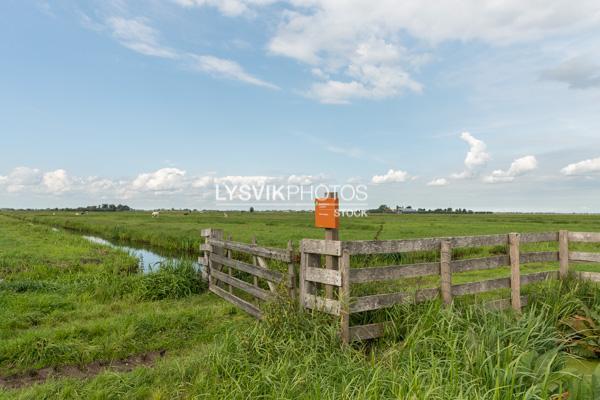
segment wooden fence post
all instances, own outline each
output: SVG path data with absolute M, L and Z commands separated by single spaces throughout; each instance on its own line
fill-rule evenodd
M 299 291 L 298 296 L 299 310 L 303 310 L 305 302 L 306 285 L 305 276 L 305 270 L 307 262 L 307 254 L 304 250 L 302 242 L 300 248 L 301 253 L 300 256 L 299 283 Z
M 344 344 L 348 344 L 350 341 L 350 331 L 349 327 L 350 321 L 349 307 L 350 299 L 350 256 L 348 251 L 344 249 L 342 255 L 339 259 L 339 269 L 341 277 L 341 286 L 339 290 L 339 300 L 341 305 L 340 312 L 340 333 L 341 339 Z
M 521 308 L 520 281 L 520 234 L 516 233 L 510 233 L 509 236 L 511 275 L 511 305 L 514 310 L 520 312 Z
M 441 287 L 441 292 L 443 301 L 445 305 L 450 305 L 452 302 L 452 291 L 451 270 L 451 266 L 452 250 L 450 241 L 445 241 L 445 240 L 441 242 L 440 263 Z
M 331 255 L 325 255 L 325 268 L 328 269 L 337 270 L 339 267 L 339 258 Z M 327 228 L 325 230 L 325 240 L 331 241 L 335 241 L 339 240 L 339 229 Z M 334 286 L 330 285 L 325 285 L 325 297 L 329 299 L 334 298 Z M 333 192 L 326 193 L 328 198 L 337 198 L 337 193 Z
M 232 259 L 232 252 L 229 248 L 227 251 L 227 258 Z M 228 289 L 230 293 L 233 293 L 233 287 L 230 285 L 228 285 Z M 228 275 L 231 276 L 232 276 L 232 271 L 231 267 L 228 267 Z M 229 241 L 232 241 L 232 235 L 229 235 L 228 238 Z
M 568 230 L 559 230 L 559 261 L 560 265 L 559 272 L 560 278 L 563 279 L 568 275 L 569 267 L 569 247 Z
M 291 299 L 295 298 L 296 278 L 294 262 L 294 252 L 293 245 L 291 240 L 288 241 L 287 249 L 289 254 L 290 260 L 288 264 L 288 292 Z
M 212 229 L 208 228 L 201 231 L 201 235 L 204 239 L 204 246 L 200 245 L 200 249 L 203 255 L 201 259 L 199 256 L 198 262 L 202 264 L 202 279 L 208 283 L 210 275 L 209 270 L 209 263 L 210 253 L 208 249 L 210 245 L 209 244 L 209 239 L 211 235 Z
M 214 284 L 212 278 L 212 274 L 211 276 L 213 270 L 221 270 L 223 266 L 209 259 L 209 288 Z M 223 234 L 223 230 L 217 229 L 211 229 L 210 238 L 217 240 L 222 240 L 224 235 Z M 221 247 L 218 247 L 211 245 L 212 250 L 211 252 L 217 255 L 223 255 L 225 250 Z
M 254 286 L 258 287 L 259 286 L 258 281 L 258 277 L 254 275 L 253 278 L 253 282 Z M 252 262 L 254 266 L 258 265 L 257 257 L 253 255 L 252 258 Z M 252 244 L 255 245 L 257 244 L 256 236 L 253 236 L 252 239 Z

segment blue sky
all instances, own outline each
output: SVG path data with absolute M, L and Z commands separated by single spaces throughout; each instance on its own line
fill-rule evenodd
M 600 212 L 600 22 L 600 3 L 584 0 L 575 7 L 568 1 L 453 2 L 293 0 L 52 1 L 8 1 L 0 3 L 0 207 L 47 207 L 119 202 L 138 207 L 214 207 L 214 182 L 295 182 L 360 183 L 368 186 L 370 204 L 409 204 L 420 207 L 464 207 L 483 210 Z

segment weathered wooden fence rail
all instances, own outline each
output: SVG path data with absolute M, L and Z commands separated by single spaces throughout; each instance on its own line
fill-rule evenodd
M 303 239 L 300 245 L 300 266 L 298 275 L 294 263 L 298 258 L 290 241 L 286 249 L 266 247 L 224 239 L 223 230 L 207 229 L 201 232 L 206 241 L 199 249 L 204 252 L 203 261 L 210 291 L 258 318 L 262 318 L 261 304 L 274 297 L 279 288 L 285 287 L 289 296 L 297 299 L 300 307 L 330 314 L 340 318 L 342 340 L 346 342 L 377 338 L 384 334 L 386 322 L 351 326 L 350 315 L 386 308 L 405 303 L 416 303 L 440 298 L 446 304 L 450 304 L 455 297 L 482 293 L 503 289 L 510 289 L 510 298 L 495 300 L 488 303 L 489 308 L 498 309 L 510 307 L 519 312 L 528 299 L 520 294 L 522 286 L 550 279 L 564 278 L 568 273 L 570 262 L 600 262 L 600 253 L 569 251 L 569 243 L 600 243 L 600 233 L 560 232 L 493 235 L 400 240 L 350 241 Z M 357 295 L 352 290 L 354 285 L 410 279 L 429 278 L 429 286 L 391 293 Z M 407 264 L 372 266 L 365 265 L 364 257 L 392 255 L 426 252 L 437 254 L 436 261 Z M 511 274 L 507 277 L 464 283 L 453 283 L 453 274 L 492 269 L 508 267 Z M 453 252 L 460 255 L 460 249 L 506 246 L 508 253 L 479 258 L 453 258 Z M 521 264 L 559 262 L 559 270 L 521 274 Z M 558 243 L 558 251 L 522 251 L 522 244 L 541 243 Z M 583 279 L 600 281 L 600 273 L 577 273 Z

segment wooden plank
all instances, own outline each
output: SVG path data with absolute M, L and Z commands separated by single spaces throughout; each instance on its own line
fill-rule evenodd
M 455 296 L 480 293 L 500 289 L 511 287 L 511 278 L 498 278 L 496 279 L 466 283 L 465 284 L 453 285 L 452 290 L 452 294 Z M 542 281 L 548 279 L 555 279 L 558 275 L 558 271 L 544 271 L 520 276 L 520 280 L 521 286 L 532 283 Z
M 452 293 L 451 270 L 452 247 L 449 241 L 441 241 L 440 260 L 440 280 L 441 278 L 440 287 L 443 302 L 446 305 L 450 305 L 452 302 Z
M 331 285 L 339 287 L 342 283 L 341 280 L 341 276 L 340 271 L 321 268 L 317 268 L 307 267 L 305 271 L 305 279 L 309 281 Z
M 381 323 L 376 323 L 372 324 L 364 325 L 353 326 L 349 328 L 349 333 L 350 341 L 361 341 L 371 339 L 379 338 L 384 336 L 386 326 L 390 322 L 385 322 Z
M 600 253 L 582 252 L 569 252 L 569 260 L 575 261 L 588 262 L 600 262 Z
M 528 284 L 547 280 L 552 279 L 556 279 L 560 276 L 558 271 L 545 271 L 541 272 L 524 275 L 521 275 L 521 284 L 524 285 Z
M 509 255 L 499 255 L 496 256 L 481 258 L 459 260 L 455 260 L 451 262 L 451 267 L 452 273 L 457 273 L 470 271 L 477 270 L 481 270 L 492 269 L 504 266 L 508 266 L 510 264 Z
M 588 280 L 595 282 L 600 282 L 600 273 L 592 272 L 577 272 L 577 276 L 581 279 Z
M 253 296 L 265 301 L 272 299 L 274 296 L 269 292 L 244 281 L 231 276 L 222 272 L 218 271 L 213 271 L 213 278 L 220 280 L 229 285 L 237 288 Z
M 520 292 L 521 288 L 520 263 L 520 235 L 517 233 L 509 233 L 509 256 L 511 264 L 511 275 L 510 279 L 511 293 L 511 305 L 514 310 L 521 313 L 521 296 Z
M 257 307 L 250 303 L 226 291 L 215 285 L 210 285 L 208 290 L 217 295 L 231 303 L 237 306 L 251 315 L 258 319 L 262 319 L 262 315 L 261 311 Z
M 569 236 L 570 238 L 569 232 L 565 230 L 561 230 L 559 233 L 559 257 L 560 265 L 559 269 L 561 278 L 565 278 L 568 274 L 569 266 Z
M 439 289 L 436 288 L 418 290 L 414 293 L 406 292 L 400 292 L 359 297 L 352 300 L 350 307 L 350 313 L 356 313 L 390 307 L 398 304 L 411 303 L 419 303 L 425 301 L 434 299 L 439 296 Z
M 559 261 L 559 253 L 550 251 L 551 252 L 535 252 L 521 253 L 520 258 L 520 263 L 523 264 L 543 262 L 555 262 Z
M 333 315 L 340 315 L 341 305 L 339 301 L 331 299 L 327 299 L 323 297 L 311 294 L 304 294 L 304 306 L 307 308 L 319 311 Z
M 290 262 L 292 261 L 289 253 L 287 250 L 260 246 L 238 242 L 214 239 L 210 238 L 208 242 L 209 244 L 230 250 L 242 252 L 279 261 Z
M 303 239 L 301 242 L 301 251 L 308 253 L 329 255 L 336 256 L 340 256 L 342 252 L 342 242 L 338 241 L 331 241 L 312 239 Z
M 342 342 L 348 344 L 350 341 L 350 334 L 349 330 L 350 320 L 350 295 L 351 297 L 350 271 L 351 267 L 350 262 L 350 255 L 347 250 L 343 250 L 342 255 L 339 261 L 339 269 L 341 277 L 341 285 L 339 290 L 340 306 L 341 304 L 340 315 L 340 327 Z
M 438 238 L 429 238 L 425 239 L 395 240 L 376 240 L 354 241 L 347 241 L 343 242 L 344 248 L 347 249 L 350 254 L 379 254 L 396 253 L 422 251 L 429 251 L 438 250 L 441 240 Z
M 504 234 L 497 234 L 495 235 L 469 236 L 465 237 L 459 237 L 449 238 L 450 241 L 453 248 L 462 247 L 480 247 L 487 246 L 508 245 L 508 235 Z
M 472 294 L 490 291 L 510 287 L 510 278 L 500 278 L 496 279 L 474 282 L 455 285 L 452 286 L 452 294 L 455 296 L 459 296 L 468 294 Z
M 545 232 L 541 233 L 525 233 L 521 234 L 520 243 L 529 243 L 550 242 L 554 242 L 558 241 L 558 232 Z
M 458 273 L 477 270 L 484 270 L 497 268 L 510 265 L 510 259 L 508 255 L 499 255 L 490 257 L 470 259 L 456 260 L 451 261 L 452 273 Z M 520 260 L 521 264 L 524 264 L 538 262 L 553 262 L 558 261 L 558 252 L 530 252 L 520 254 Z
M 427 263 L 404 265 L 399 265 L 383 267 L 357 268 L 352 268 L 350 271 L 350 279 L 351 283 L 361 283 L 379 281 L 393 280 L 405 278 L 417 277 L 435 275 L 439 274 L 440 270 L 440 263 L 436 262 Z
M 351 241 L 343 242 L 345 247 L 352 254 L 375 254 L 396 253 L 422 251 L 431 251 L 439 249 L 441 241 L 446 240 L 450 241 L 452 247 L 478 247 L 485 246 L 506 245 L 508 242 L 508 236 L 504 234 L 496 235 L 470 236 L 462 237 L 440 238 L 408 239 L 404 240 L 370 241 Z
M 281 272 L 266 269 L 234 259 L 229 259 L 220 255 L 215 254 L 211 253 L 210 257 L 211 261 L 228 266 L 233 268 L 259 277 L 275 283 L 281 283 L 284 279 L 284 274 L 280 273 Z
M 504 310 L 512 307 L 511 306 L 512 301 L 510 298 L 494 300 L 484 303 L 484 307 L 490 310 L 497 311 Z M 528 296 L 521 296 L 520 301 L 522 306 L 526 306 L 528 303 Z
M 596 232 L 568 232 L 568 240 L 574 242 L 586 242 L 591 243 L 600 242 L 600 233 Z

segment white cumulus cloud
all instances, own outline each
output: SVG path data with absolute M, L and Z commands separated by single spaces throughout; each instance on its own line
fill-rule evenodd
M 287 183 L 291 185 L 310 185 L 314 184 L 319 181 L 323 180 L 324 177 L 321 175 L 290 175 L 287 179 Z
M 427 186 L 447 186 L 449 183 L 447 179 L 443 178 L 437 178 L 427 183 Z
M 411 177 L 406 171 L 390 169 L 386 174 L 382 175 L 376 175 L 372 177 L 371 182 L 375 184 L 394 183 L 398 183 L 407 181 Z
M 259 176 L 261 175 L 253 176 L 245 176 L 241 175 L 237 176 L 233 176 L 229 175 L 231 176 L 226 176 L 215 178 L 214 181 L 217 184 L 240 185 L 253 185 L 260 186 L 279 181 L 279 178 L 270 176 Z
M 21 166 L 15 168 L 7 175 L 0 178 L 0 184 L 5 186 L 7 192 L 14 193 L 20 192 L 29 189 L 37 189 L 41 183 L 42 177 L 42 173 L 40 169 Z
M 186 171 L 175 168 L 163 168 L 153 172 L 140 174 L 135 178 L 131 184 L 131 188 L 134 190 L 149 191 L 155 191 L 159 192 L 164 191 L 176 191 L 182 189 L 186 183 L 185 179 Z
M 469 150 L 466 157 L 464 162 L 466 167 L 472 169 L 478 166 L 484 165 L 490 158 L 489 154 L 486 151 L 487 146 L 484 142 L 474 137 L 468 132 L 463 132 L 460 138 L 469 144 Z
M 71 189 L 72 181 L 64 169 L 58 169 L 58 170 L 47 172 L 43 175 L 42 182 L 48 192 L 57 194 L 69 191 Z
M 600 172 L 600 157 L 597 158 L 584 160 L 579 162 L 570 164 L 565 167 L 561 170 L 561 174 L 569 176 L 578 175 L 585 175 L 591 173 L 595 173 Z
M 483 141 L 476 138 L 468 132 L 463 132 L 460 137 L 464 141 L 470 146 L 464 161 L 465 170 L 459 173 L 452 174 L 451 177 L 455 179 L 464 179 L 473 177 L 475 175 L 476 169 L 484 165 L 489 161 L 490 157 L 489 153 L 487 151 L 487 146 Z
M 489 183 L 495 183 L 510 182 L 514 181 L 516 177 L 524 175 L 526 173 L 536 169 L 538 165 L 537 159 L 533 156 L 529 155 L 515 160 L 512 162 L 508 170 L 497 170 L 493 171 L 491 175 L 484 177 L 484 182 Z

